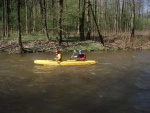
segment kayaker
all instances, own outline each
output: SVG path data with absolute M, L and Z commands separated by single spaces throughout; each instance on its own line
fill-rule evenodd
M 81 50 L 78 51 L 80 52 L 76 55 L 74 56 L 72 56 L 78 60 L 85 61 L 86 59 L 86 54 L 81 52 L 83 51 Z M 71 58 L 72 58 L 73 57 L 71 57 Z
M 73 53 L 70 59 L 70 60 L 74 57 L 78 55 L 77 51 L 74 49 Z
M 56 58 L 53 59 L 56 61 L 62 61 L 62 56 L 59 50 L 58 49 L 54 52 L 56 53 Z

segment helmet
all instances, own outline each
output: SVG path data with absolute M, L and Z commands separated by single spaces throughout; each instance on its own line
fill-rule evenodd
M 59 53 L 59 50 L 56 50 L 55 53 Z
M 82 50 L 79 50 L 79 53 L 82 53 Z

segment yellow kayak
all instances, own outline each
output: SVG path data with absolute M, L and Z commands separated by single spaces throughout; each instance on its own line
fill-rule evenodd
M 98 61 L 92 60 L 80 61 L 72 60 L 68 60 L 60 62 L 58 62 L 50 60 L 34 60 L 35 65 L 36 64 L 43 65 L 90 65 L 98 63 L 96 62 Z

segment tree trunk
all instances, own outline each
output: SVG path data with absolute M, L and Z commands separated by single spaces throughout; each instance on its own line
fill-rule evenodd
M 49 41 L 49 37 L 47 25 L 47 21 L 46 16 L 47 18 L 46 13 L 46 9 L 45 0 L 40 0 L 41 16 L 42 15 L 41 17 L 42 25 L 43 26 L 42 31 L 44 30 L 44 32 L 46 36 L 48 41 Z
M 88 6 L 87 19 L 87 33 L 86 40 L 91 40 L 91 28 L 90 15 L 90 0 L 88 0 Z
M 80 31 L 80 10 L 81 12 L 80 7 L 81 9 L 80 5 L 81 7 L 80 3 L 81 5 L 81 0 L 78 0 L 78 21 L 77 25 L 78 23 L 77 28 L 78 28 L 77 31 L 77 35 L 79 35 Z
M 7 28 L 6 26 L 7 30 L 7 38 L 11 37 L 10 36 L 10 0 L 6 0 L 7 13 Z
M 55 17 L 54 19 L 55 15 L 55 2 L 56 1 L 52 0 L 52 26 L 54 29 L 55 25 Z M 52 29 L 53 34 L 53 38 L 55 34 L 55 31 L 56 30 Z
M 24 53 L 23 45 L 22 44 L 21 31 L 21 27 L 20 14 L 20 4 L 21 6 L 20 0 L 17 0 L 18 4 L 17 2 L 17 15 L 18 21 L 17 19 L 18 23 L 18 41 L 20 48 L 20 53 Z
M 26 26 L 25 24 L 26 28 L 25 27 L 26 30 L 26 34 L 28 34 L 28 11 L 27 0 L 25 0 L 25 4 L 26 14 Z
M 40 14 L 41 18 L 42 29 L 41 30 L 43 34 L 44 30 L 44 18 L 43 5 L 43 0 L 39 0 L 40 5 L 40 9 L 41 13 L 40 11 L 41 15 Z
M 130 46 L 133 47 L 133 41 L 135 28 L 135 4 L 134 0 L 132 0 L 131 5 L 131 29 L 130 42 Z
M 86 0 L 83 0 L 83 4 L 81 17 L 79 17 L 80 24 L 79 27 L 80 37 L 80 41 L 84 41 L 85 40 L 84 31 L 84 25 L 85 11 L 85 6 Z
M 33 34 L 35 31 L 36 19 L 36 9 L 35 0 L 33 0 L 33 25 L 32 30 Z
M 45 29 L 45 33 L 47 37 L 48 42 L 50 40 L 49 37 L 48 29 L 47 24 L 47 18 L 46 5 L 45 0 L 43 0 L 43 6 L 44 10 L 43 8 L 44 12 L 44 19 Z
M 59 0 L 59 12 L 58 25 L 58 31 L 59 41 L 59 45 L 61 45 L 62 41 L 62 20 L 63 6 L 63 0 Z
M 3 28 L 3 39 L 6 35 L 5 34 L 5 19 L 6 21 L 5 14 L 6 14 L 5 11 L 6 7 L 5 6 L 5 0 L 3 2 L 3 14 L 2 18 Z
M 122 5 L 121 18 L 121 25 L 120 23 L 121 27 L 121 30 L 124 31 L 125 31 L 125 22 L 124 18 L 125 20 L 124 14 L 125 16 L 125 0 L 122 1 Z
M 118 12 L 119 8 L 119 0 L 115 0 L 116 9 L 115 14 L 115 19 L 114 28 L 116 33 L 118 33 L 118 20 L 119 10 Z
M 131 7 L 132 11 L 131 18 L 131 37 L 130 35 L 131 39 L 135 37 L 134 36 L 135 31 L 134 33 L 135 29 L 135 4 L 134 0 L 132 0 L 132 1 L 131 5 L 132 3 Z
M 109 32 L 108 31 L 108 3 L 107 5 L 108 0 L 106 0 L 104 3 L 105 10 L 104 8 L 105 12 L 103 13 L 105 14 L 104 17 L 105 21 L 104 19 L 105 23 L 105 27 L 104 30 L 105 28 L 105 33 Z
M 28 1 L 30 5 L 28 6 L 30 6 L 29 9 L 29 26 L 28 33 L 32 33 L 32 31 L 33 19 L 32 20 L 33 16 L 33 0 L 29 0 L 31 1 Z M 28 23 L 28 22 L 27 21 L 27 23 Z

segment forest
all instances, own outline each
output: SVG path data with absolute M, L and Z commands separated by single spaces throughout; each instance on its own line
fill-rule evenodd
M 112 39 L 110 41 L 110 37 L 118 38 L 123 37 L 122 41 L 127 44 L 126 42 L 130 42 L 128 46 L 133 44 L 134 39 L 140 36 L 142 39 L 146 34 L 148 43 L 149 45 L 150 36 L 149 32 L 150 28 L 150 0 L 0 0 L 0 34 L 1 46 L 0 50 L 4 50 L 6 45 L 2 45 L 4 41 L 13 40 L 17 40 L 20 53 L 25 53 L 26 51 L 24 45 L 24 40 L 28 41 L 41 40 L 46 40 L 47 44 L 53 41 L 58 43 L 59 46 L 61 46 L 63 42 L 69 42 L 74 41 L 83 42 L 88 40 L 92 40 L 95 42 L 100 42 L 101 46 L 106 47 L 106 43 L 109 38 L 109 43 Z

